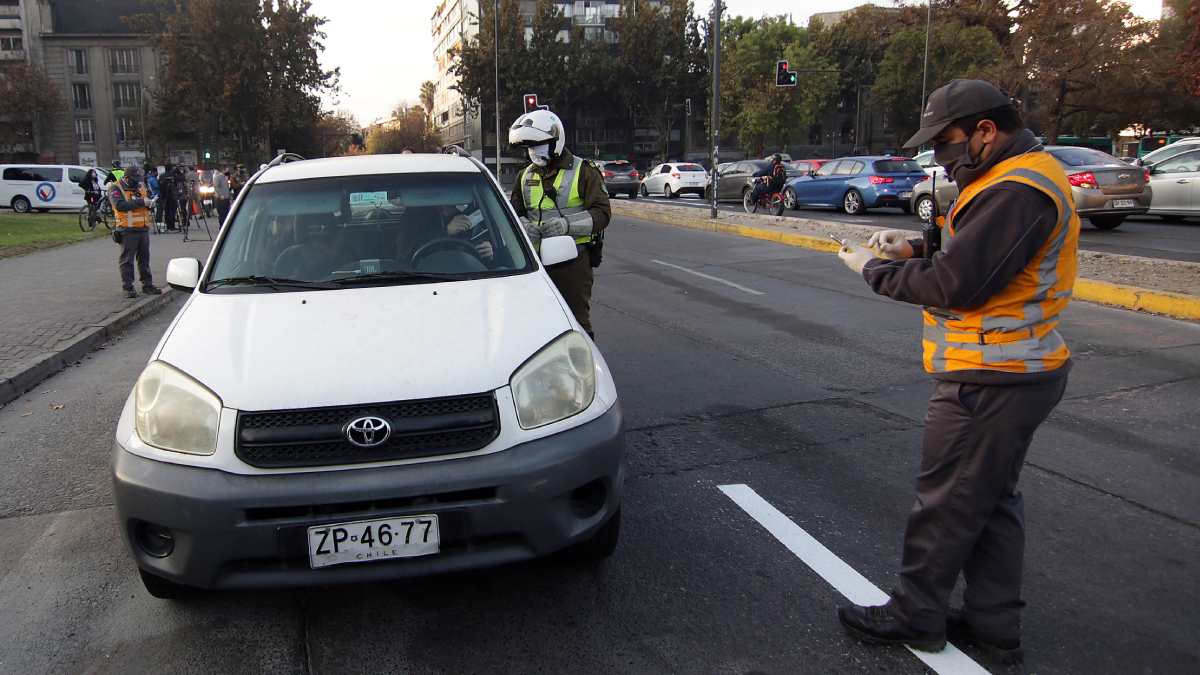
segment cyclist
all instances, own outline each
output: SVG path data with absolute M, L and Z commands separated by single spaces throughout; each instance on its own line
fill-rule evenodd
M 121 163 L 119 159 L 114 159 L 111 163 L 111 169 L 103 185 L 107 188 L 111 183 L 115 183 L 120 181 L 124 174 Z
M 766 180 L 756 180 L 751 199 L 756 202 L 763 194 L 777 193 L 782 191 L 786 180 L 786 170 L 780 154 L 774 154 L 770 165 L 754 174 L 755 179 L 768 179 Z
M 100 206 L 103 195 L 96 171 L 95 169 L 89 169 L 85 175 L 84 179 L 81 185 L 85 194 L 85 202 L 88 209 L 88 223 L 89 229 L 94 228 L 97 220 Z

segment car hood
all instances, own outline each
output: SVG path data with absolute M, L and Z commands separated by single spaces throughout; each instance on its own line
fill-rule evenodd
M 483 392 L 505 386 L 514 370 L 552 339 L 572 326 L 550 283 L 541 273 L 459 282 L 301 292 L 238 294 L 193 294 L 164 343 L 158 357 L 192 376 L 220 396 L 225 406 L 243 411 L 315 407 L 425 398 Z

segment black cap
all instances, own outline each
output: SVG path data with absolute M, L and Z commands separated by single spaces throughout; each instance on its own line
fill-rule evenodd
M 1013 104 L 1013 100 L 993 84 L 984 80 L 956 79 L 930 93 L 921 117 L 921 125 L 918 131 L 904 144 L 904 148 L 916 147 L 927 143 L 953 122 L 985 111 Z

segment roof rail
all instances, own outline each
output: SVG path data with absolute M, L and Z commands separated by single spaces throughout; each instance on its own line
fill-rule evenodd
M 444 154 L 455 155 L 469 160 L 476 165 L 486 174 L 490 174 L 491 172 L 483 162 L 482 162 L 460 146 L 456 145 L 450 145 L 445 148 Z
M 291 153 L 285 152 L 278 155 L 270 161 L 267 165 L 268 168 L 280 165 L 280 164 L 293 161 L 302 161 L 306 158 L 296 153 Z

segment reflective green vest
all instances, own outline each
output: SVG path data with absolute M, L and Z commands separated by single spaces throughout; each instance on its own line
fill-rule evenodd
M 550 200 L 543 190 L 541 177 L 533 172 L 534 165 L 527 166 L 521 177 L 523 196 L 528 218 L 540 223 L 544 219 L 554 218 L 560 215 L 564 217 L 586 211 L 579 189 L 579 182 L 582 171 L 583 160 L 575 156 L 571 166 L 558 172 L 553 183 L 557 196 L 557 200 Z M 575 237 L 576 244 L 587 245 L 593 242 L 592 234 Z M 569 191 L 561 189 L 564 184 L 570 184 Z

